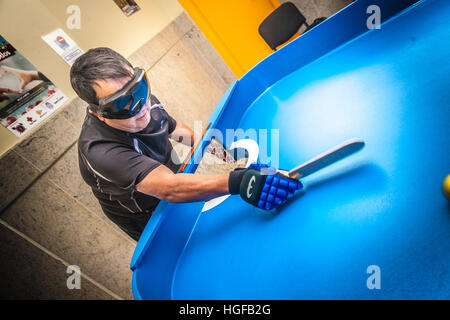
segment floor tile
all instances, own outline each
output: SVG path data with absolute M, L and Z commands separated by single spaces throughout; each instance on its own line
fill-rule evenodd
M 73 144 L 77 140 L 80 130 L 74 127 L 64 116 L 63 112 L 59 112 L 54 115 L 45 123 L 22 142 L 15 147 L 14 150 L 40 170 L 43 171 L 46 169 Z
M 306 18 L 309 25 L 317 18 L 322 17 L 329 17 L 353 1 L 349 0 L 336 0 L 332 1 L 326 0 L 290 0 L 300 11 Z M 299 30 L 302 32 L 305 28 L 303 27 Z M 287 2 L 287 0 L 283 0 L 280 2 Z
M 82 272 L 94 279 L 113 292 L 126 299 L 132 299 L 131 286 L 131 272 L 129 265 L 135 247 L 132 242 L 126 240 L 107 224 L 93 215 L 50 181 L 46 178 L 41 178 L 35 183 L 16 201 L 3 213 L 2 219 L 12 226 L 69 263 L 80 266 Z
M 181 33 L 184 34 L 191 30 L 195 25 L 195 24 L 188 14 L 185 12 L 184 12 L 178 16 L 173 22 L 178 28 Z
M 114 298 L 103 290 L 81 276 L 80 283 L 80 289 L 68 289 L 67 281 L 71 273 L 67 273 L 67 266 L 9 229 L 0 223 L 0 294 L 0 299 L 10 300 L 37 299 L 91 300 L 109 300 Z
M 77 97 L 73 99 L 65 106 L 63 111 L 61 111 L 61 116 L 62 116 L 74 126 L 76 130 L 80 131 L 86 115 L 86 109 L 88 104 L 79 98 Z
M 228 87 L 235 82 L 237 78 L 222 58 L 211 44 L 204 35 L 197 27 L 193 27 L 186 35 L 192 42 L 202 56 L 220 76 L 226 85 Z
M 152 89 L 153 93 L 157 96 L 171 116 L 194 129 L 194 122 L 199 120 L 205 123 L 214 108 L 226 90 L 227 86 L 222 79 L 204 59 L 198 52 L 195 45 L 192 40 L 185 36 L 150 70 L 150 76 L 153 80 Z
M 37 169 L 13 150 L 9 150 L 0 160 L 0 190 L 2 191 L 0 194 L 0 212 L 33 182 L 40 173 Z
M 314 0 L 314 4 L 316 5 L 318 9 L 316 10 L 325 10 L 322 8 L 327 8 L 329 15 L 331 15 L 337 12 L 354 1 L 355 0 L 337 0 L 333 1 L 327 0 Z
M 161 59 L 184 35 L 180 30 L 176 24 L 173 22 L 170 24 L 144 45 L 131 55 L 127 58 L 134 66 L 138 66 L 147 70 L 149 69 Z

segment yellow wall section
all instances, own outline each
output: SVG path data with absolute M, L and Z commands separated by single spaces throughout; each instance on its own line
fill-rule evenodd
M 62 29 L 85 51 L 93 47 L 105 46 L 110 47 L 127 57 L 148 41 L 184 11 L 177 0 L 136 0 L 141 10 L 127 18 L 112 0 L 0 0 L 0 34 L 9 42 L 37 68 L 42 72 L 64 92 L 70 99 L 76 97 L 69 82 L 69 74 L 70 66 L 49 47 L 40 37 L 58 28 Z M 20 141 L 15 135 L 0 125 L 0 156 Z M 78 5 L 81 10 L 81 29 L 67 29 L 66 22 L 69 16 L 66 12 L 68 5 Z
M 263 59 L 273 52 L 259 34 L 258 29 L 262 21 L 275 9 L 281 4 L 278 0 L 179 0 L 180 3 L 188 13 L 238 78 L 242 77 L 245 73 Z

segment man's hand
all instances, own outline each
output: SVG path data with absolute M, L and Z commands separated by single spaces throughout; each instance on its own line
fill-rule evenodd
M 168 168 L 162 165 L 151 171 L 136 187 L 137 191 L 144 193 L 169 202 L 180 202 L 205 201 L 228 193 L 233 194 L 240 194 L 244 200 L 259 208 L 266 210 L 271 210 L 276 208 L 293 196 L 295 192 L 303 187 L 299 181 L 287 177 L 277 172 L 276 169 L 260 165 L 253 164 L 247 169 L 237 169 L 229 174 L 215 175 L 185 174 L 181 173 L 175 174 Z
M 300 181 L 288 177 L 277 172 L 276 168 L 270 168 L 263 165 L 253 164 L 247 169 L 237 169 L 230 174 L 229 183 L 229 190 L 231 194 L 240 194 L 245 201 L 263 210 L 271 210 L 277 208 L 293 196 L 295 192 L 303 187 Z
M 14 93 L 21 93 L 22 89 L 30 82 L 34 80 L 40 80 L 39 75 L 37 71 L 30 71 L 22 70 L 5 66 L 1 66 L 0 69 L 0 75 L 7 73 L 13 74 L 14 75 L 19 79 L 20 83 L 19 88 L 21 90 Z
M 15 90 L 13 89 L 0 87 L 0 102 L 4 100 L 6 100 L 10 98 L 8 94 L 9 93 L 21 93 L 21 90 Z

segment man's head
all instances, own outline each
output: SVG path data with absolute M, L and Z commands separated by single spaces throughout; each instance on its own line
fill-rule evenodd
M 104 100 L 124 88 L 134 80 L 136 80 L 135 71 L 130 63 L 122 56 L 116 52 L 108 48 L 91 49 L 77 59 L 71 68 L 70 75 L 71 84 L 77 95 L 91 106 L 91 112 L 97 116 L 102 121 L 114 128 L 129 132 L 136 132 L 140 131 L 146 127 L 150 120 L 150 115 L 149 100 L 143 102 L 145 103 L 137 114 L 127 119 L 113 119 L 105 115 L 99 115 Z M 127 110 L 133 106 L 131 101 L 122 109 Z

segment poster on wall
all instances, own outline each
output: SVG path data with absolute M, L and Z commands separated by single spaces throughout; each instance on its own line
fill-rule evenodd
M 42 37 L 43 40 L 59 55 L 71 66 L 79 56 L 81 56 L 84 52 L 62 29 L 58 29 Z
M 140 8 L 134 0 L 114 0 L 114 1 L 119 7 L 126 16 L 129 16 L 136 12 L 140 10 Z
M 22 136 L 66 102 L 68 98 L 47 78 L 40 72 L 22 55 L 8 42 L 0 35 L 0 123 L 18 137 Z

